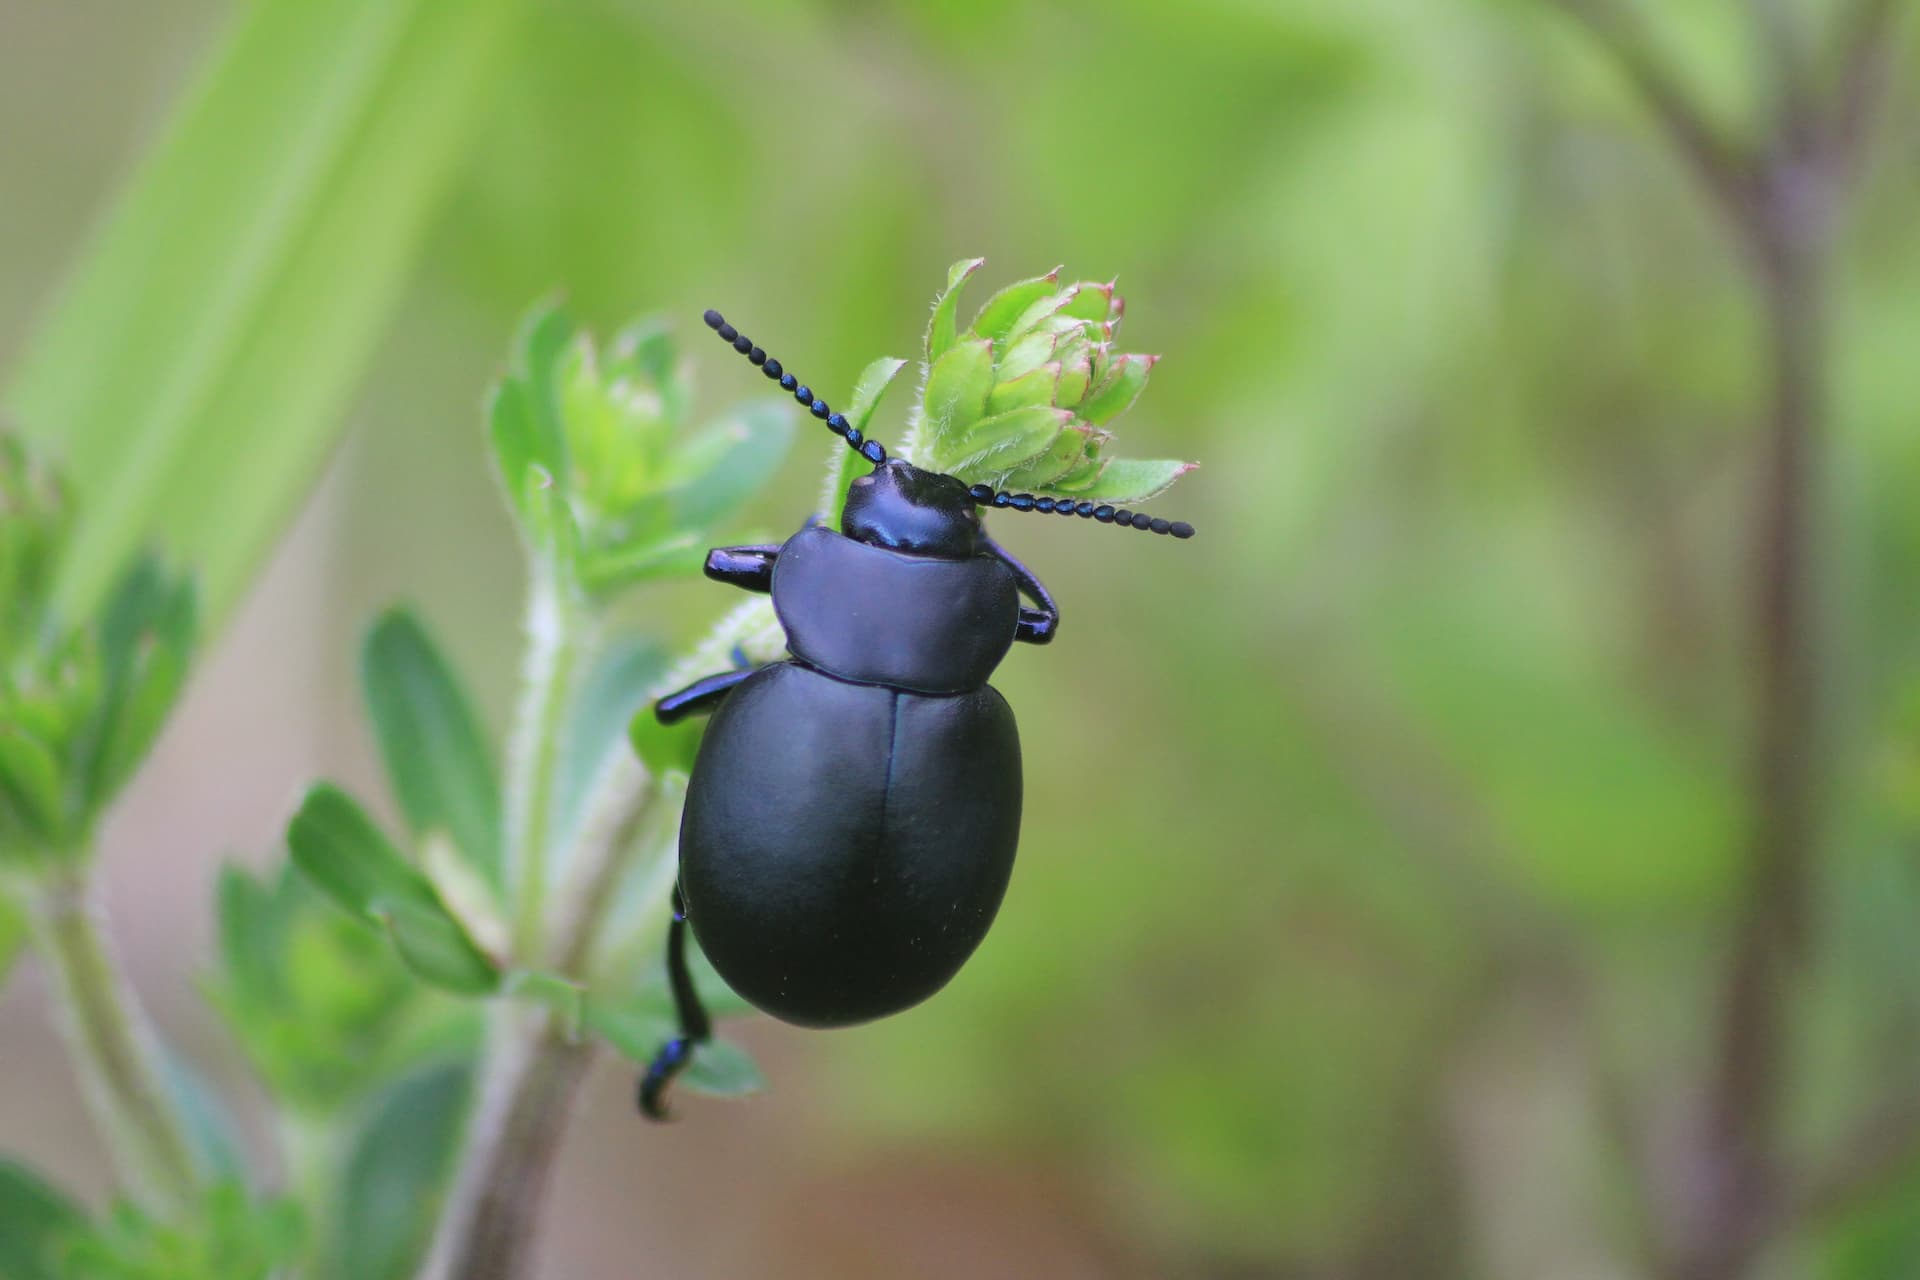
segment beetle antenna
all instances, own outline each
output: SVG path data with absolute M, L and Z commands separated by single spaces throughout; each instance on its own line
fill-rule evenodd
M 1079 516 L 1102 523 L 1186 539 L 1193 537 L 1196 530 L 1190 523 L 1151 517 L 1147 514 L 1089 501 L 1076 502 L 1070 498 L 1037 497 L 1030 493 L 1010 493 L 981 483 L 969 487 L 969 496 L 975 504 L 998 509 Z
M 725 320 L 719 311 L 709 309 L 704 314 L 704 322 L 738 352 L 787 391 L 817 419 L 823 420 L 831 431 L 844 438 L 849 447 L 877 466 L 887 460 L 887 451 L 877 440 L 865 439 L 861 431 L 850 424 L 844 415 L 836 412 L 808 386 L 799 382 L 795 375 L 785 370 L 781 364 Z

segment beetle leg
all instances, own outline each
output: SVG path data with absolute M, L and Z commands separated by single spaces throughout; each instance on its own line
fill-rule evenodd
M 749 667 L 724 672 L 701 679 L 683 689 L 660 698 L 654 707 L 656 718 L 663 724 L 673 724 L 691 715 L 711 713 L 734 687 L 753 675 L 760 668 Z
M 1004 563 L 1013 573 L 1017 587 L 1037 608 L 1020 608 L 1015 635 L 1016 640 L 1038 645 L 1049 643 L 1057 633 L 1060 621 L 1059 608 L 1048 590 L 1033 573 L 984 533 L 983 538 L 990 552 Z
M 780 550 L 778 545 L 756 545 L 714 548 L 708 553 L 704 571 L 707 577 L 748 590 L 765 593 L 771 590 L 773 568 Z
M 667 947 L 668 974 L 681 1035 L 666 1042 L 655 1056 L 639 1083 L 638 1100 L 640 1110 L 650 1119 L 659 1121 L 667 1118 L 663 1095 L 672 1080 L 691 1063 L 696 1047 L 711 1038 L 711 1023 L 694 986 L 686 955 L 686 914 L 683 896 L 677 881 L 672 894 L 673 917 L 669 927 Z

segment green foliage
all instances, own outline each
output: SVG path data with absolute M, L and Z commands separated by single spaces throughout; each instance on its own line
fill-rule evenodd
M 4 988 L 13 963 L 27 942 L 27 925 L 23 912 L 16 904 L 0 893 L 0 990 Z
M 358 0 L 318 7 L 296 0 L 245 5 L 214 62 L 116 208 L 13 375 L 6 402 L 32 437 L 61 448 L 86 508 L 59 572 L 58 603 L 73 617 L 90 613 L 126 562 L 153 540 L 197 567 L 214 616 L 222 617 L 319 467 L 457 164 L 478 132 L 480 103 L 524 6 L 521 0 L 486 0 L 447 7 L 428 0 Z
M 216 1184 L 186 1220 L 163 1221 L 128 1206 L 118 1206 L 92 1227 L 67 1239 L 57 1277 L 67 1280 L 268 1280 L 300 1256 L 307 1229 L 298 1206 L 283 1197 L 257 1201 L 240 1184 L 228 1182 Z
M 843 412 L 850 427 L 866 434 L 880 402 L 909 362 L 899 358 L 881 357 L 869 363 L 856 380 Z M 850 449 L 834 451 L 819 510 L 823 519 L 836 528 L 848 492 L 854 480 L 870 468 L 861 455 Z
M 619 1005 L 592 999 L 586 1005 L 585 1024 L 624 1057 L 641 1066 L 649 1063 L 662 1044 L 680 1033 L 670 1010 L 663 1011 L 642 1003 Z M 766 1082 L 756 1065 L 738 1046 L 717 1037 L 697 1047 L 692 1061 L 677 1083 L 695 1091 L 715 1097 L 737 1097 L 764 1090 Z
M 66 1241 L 85 1229 L 85 1214 L 77 1204 L 28 1169 L 12 1161 L 0 1160 L 0 1280 L 57 1280 Z
M 489 397 L 488 414 L 496 472 L 536 564 L 591 596 L 603 598 L 645 581 L 698 572 L 713 529 L 776 471 L 791 438 L 791 413 L 775 399 L 753 400 L 697 427 L 688 416 L 691 399 L 679 368 L 671 333 L 657 322 L 636 322 L 601 349 L 556 305 L 542 305 L 528 314 L 514 339 L 508 373 Z
M 156 738 L 186 679 L 198 634 L 197 594 L 192 580 L 143 558 L 122 573 L 91 624 L 73 627 L 53 611 L 50 568 L 63 556 L 70 515 L 59 482 L 12 437 L 0 439 L 0 589 L 12 590 L 0 628 L 0 819 L 0 862 L 39 866 L 81 859 L 89 849 L 94 824 Z
M 370 1101 L 356 1131 L 334 1196 L 338 1211 L 324 1248 L 321 1275 L 338 1280 L 401 1280 L 413 1274 L 425 1246 L 457 1153 L 472 1086 L 472 1072 L 465 1064 L 432 1064 L 393 1080 Z
M 419 622 L 403 610 L 394 610 L 381 617 L 368 632 L 361 653 L 362 683 L 381 758 L 416 841 L 434 832 L 445 832 L 469 865 L 497 890 L 501 881 L 501 794 L 490 750 L 474 711 L 448 666 Z
M 500 962 L 484 953 L 447 907 L 430 881 L 408 861 L 352 798 L 338 788 L 323 784 L 311 790 L 288 828 L 287 841 L 295 866 L 336 904 L 361 919 L 384 926 L 407 968 L 428 983 L 462 994 L 484 994 L 498 986 Z
M 336 1112 L 424 1056 L 465 1040 L 465 1027 L 423 991 L 384 938 L 336 911 L 289 864 L 265 881 L 232 866 L 222 870 L 218 893 L 219 965 L 205 983 L 207 993 L 278 1104 L 296 1113 L 324 1116 Z
M 1126 308 L 1113 283 L 1080 282 L 1061 286 L 1058 270 L 1004 287 L 987 299 L 966 329 L 957 328 L 960 291 L 984 259 L 956 262 L 934 307 L 924 341 L 926 376 L 906 454 L 917 464 L 999 488 L 1106 503 L 1143 501 L 1162 493 L 1196 464 L 1116 459 L 1107 452 L 1113 435 L 1106 427 L 1136 402 L 1158 357 L 1116 352 L 1112 344 Z

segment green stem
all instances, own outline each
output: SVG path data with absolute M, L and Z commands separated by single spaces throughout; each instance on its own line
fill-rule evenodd
M 592 1057 L 592 1044 L 571 1042 L 550 1014 L 500 1001 L 493 1010 L 480 1090 L 460 1168 L 438 1223 L 430 1260 L 422 1275 L 431 1280 L 516 1280 L 526 1273 L 543 1190 L 556 1157 L 571 1101 Z M 616 892 L 646 843 L 640 837 L 655 813 L 663 790 L 638 761 L 622 753 L 607 763 L 590 789 L 582 821 L 575 828 L 560 889 L 539 936 L 555 972 L 578 981 L 589 977 Z M 771 655 L 780 633 L 770 607 L 760 600 L 739 607 L 662 683 L 662 690 L 714 669 L 736 645 L 756 656 Z M 519 766 L 538 757 L 528 730 L 551 700 L 535 694 L 553 664 L 536 651 L 565 632 L 541 628 L 537 611 L 529 631 L 529 684 L 515 740 L 528 746 L 526 757 L 516 754 L 516 786 L 523 780 Z M 664 923 L 673 863 L 668 862 L 657 882 L 658 918 Z
M 170 1211 L 190 1203 L 199 1177 L 184 1126 L 163 1083 L 159 1044 L 101 929 L 102 911 L 84 872 L 54 874 L 34 886 L 29 899 L 35 945 L 51 970 L 56 1019 L 79 1076 L 85 1100 L 112 1159 L 124 1192 L 150 1209 Z
M 561 738 L 575 678 L 591 648 L 587 620 L 552 573 L 536 569 L 531 584 L 526 622 L 528 644 L 522 697 L 515 723 L 508 796 L 515 954 L 521 964 L 534 968 L 542 963 L 546 939 L 546 901 L 549 875 L 552 808 Z

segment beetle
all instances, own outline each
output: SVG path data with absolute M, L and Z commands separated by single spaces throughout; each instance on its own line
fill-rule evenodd
M 705 561 L 709 579 L 771 595 L 790 658 L 709 676 L 658 700 L 653 712 L 663 724 L 711 714 L 687 783 L 666 964 L 680 1034 L 664 1044 L 639 1082 L 639 1106 L 649 1118 L 663 1119 L 665 1090 L 712 1031 L 688 969 L 687 929 L 728 986 L 760 1011 L 811 1029 L 849 1026 L 906 1010 L 945 986 L 984 939 L 1007 888 L 1016 851 L 1022 802 L 1020 745 L 1013 712 L 987 679 L 1016 642 L 1044 645 L 1058 635 L 1060 609 L 1039 579 L 988 536 L 977 507 L 1064 514 L 1187 539 L 1193 527 L 1099 504 L 1008 493 L 912 466 L 863 434 L 714 310 L 704 322 L 873 465 L 849 487 L 837 531 L 812 521 L 780 545 L 717 547 Z

